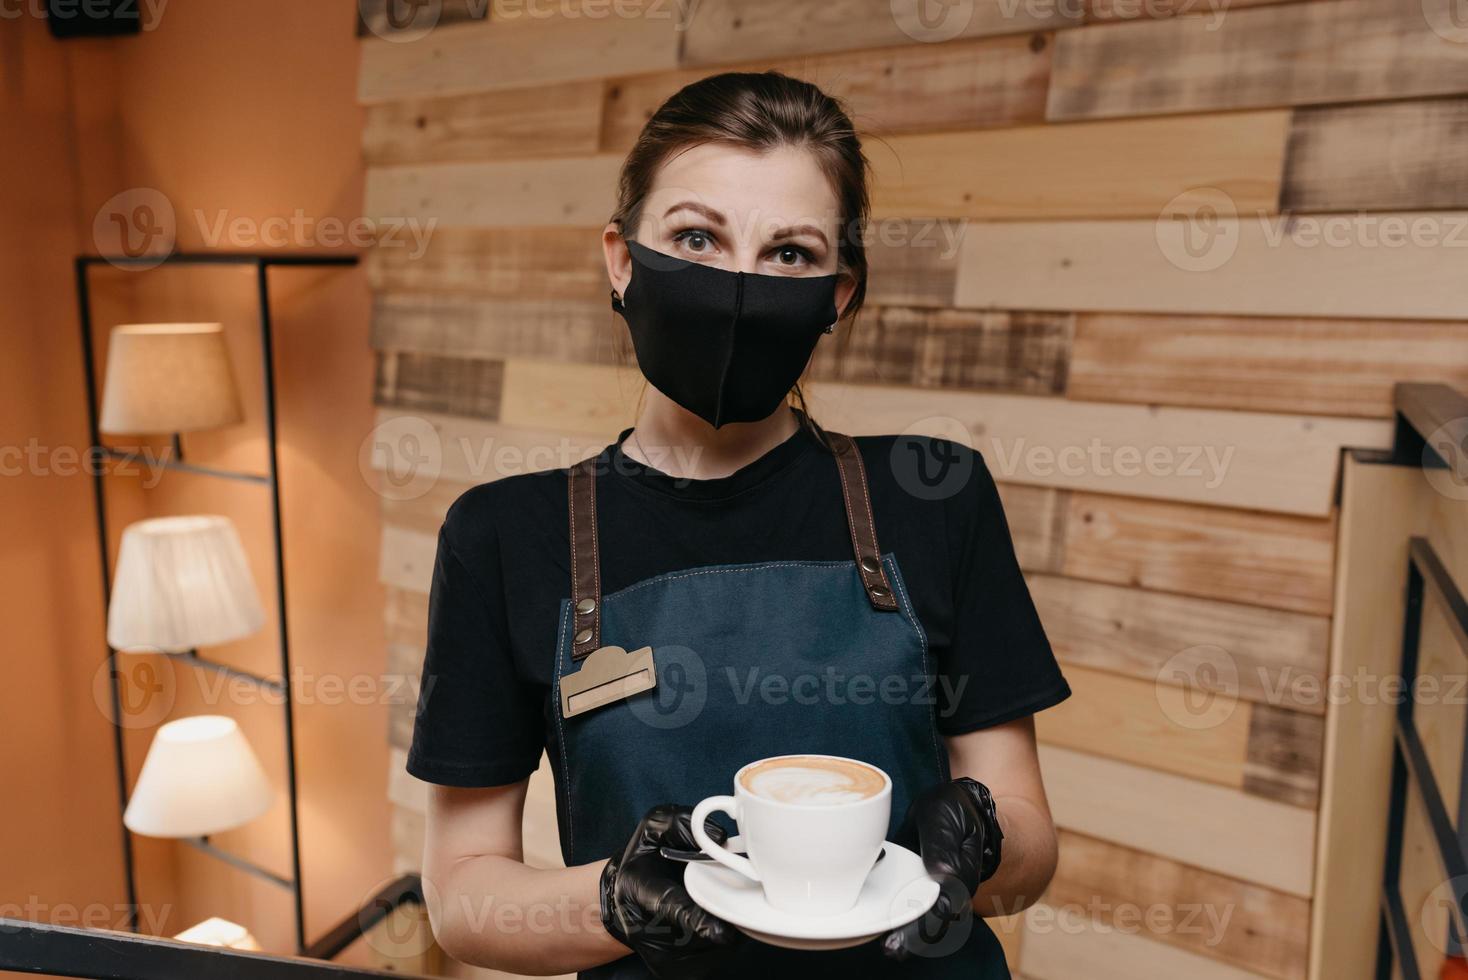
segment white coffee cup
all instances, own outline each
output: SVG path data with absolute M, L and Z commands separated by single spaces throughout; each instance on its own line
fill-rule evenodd
M 879 768 L 858 760 L 826 755 L 800 754 L 758 760 L 745 765 L 734 776 L 734 795 L 712 796 L 695 806 L 691 819 L 693 835 L 703 852 L 716 861 L 760 884 L 770 906 L 785 911 L 816 915 L 837 914 L 852 908 L 882 849 L 890 821 L 891 777 Z M 719 810 L 735 819 L 749 857 L 743 857 L 714 842 L 704 828 L 706 818 Z

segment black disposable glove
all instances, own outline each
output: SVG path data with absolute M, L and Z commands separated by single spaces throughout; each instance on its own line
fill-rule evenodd
M 972 923 L 972 898 L 982 880 L 991 877 L 998 865 L 1002 835 L 988 789 L 971 778 L 964 777 L 926 789 L 910 805 L 898 838 L 904 842 L 915 840 L 927 871 L 940 883 L 940 895 L 931 909 L 912 923 L 887 933 L 881 940 L 884 955 L 899 961 L 915 955 L 942 955 L 962 944 Z
M 691 833 L 691 807 L 666 804 L 653 807 L 642 819 L 623 850 L 609 859 L 600 878 L 601 920 L 611 935 L 636 952 L 654 976 L 663 980 L 698 980 L 709 975 L 745 937 L 737 928 L 705 911 L 691 899 L 683 884 L 684 864 L 662 857 L 658 848 L 665 846 L 682 850 L 700 850 Z M 706 821 L 705 830 L 718 843 L 724 843 L 727 833 L 713 821 Z

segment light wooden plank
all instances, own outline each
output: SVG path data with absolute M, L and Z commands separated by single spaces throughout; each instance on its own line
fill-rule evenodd
M 406 474 L 416 466 L 425 478 L 410 485 L 411 492 L 392 496 L 409 497 L 429 492 L 435 481 L 486 482 L 505 475 L 568 466 L 586 456 L 595 454 L 615 439 L 621 427 L 610 425 L 603 431 L 557 431 L 541 427 L 504 424 L 426 412 L 405 414 L 393 409 L 378 410 L 373 436 L 381 451 L 370 458 L 373 469 Z
M 1113 405 L 1048 398 L 815 382 L 807 387 L 808 401 L 825 426 L 857 434 L 912 431 L 955 438 L 981 451 L 997 479 L 1055 487 L 1321 516 L 1330 512 L 1342 445 L 1387 446 L 1391 436 L 1386 420 L 1342 420 L 1251 413 Z
M 1025 571 L 1058 573 L 1063 565 L 1070 492 L 1053 488 L 1032 486 L 1004 481 L 996 482 L 1019 563 Z
M 1058 34 L 1047 118 L 1057 120 L 1358 101 L 1468 92 L 1468 31 L 1456 23 L 1452 0 L 1334 0 L 1328 3 L 1295 3 L 1229 12 L 1223 17 L 1191 16 L 1098 25 Z
M 920 215 L 990 219 L 1026 219 L 1155 217 L 1175 198 L 1200 186 L 1214 187 L 1229 195 L 1240 212 L 1273 213 L 1278 199 L 1290 113 L 1277 111 L 1011 128 L 999 130 L 897 135 L 865 149 L 873 167 L 872 212 L 875 218 Z
M 1100 925 L 1122 930 L 1142 928 L 1144 935 L 1172 946 L 1282 980 L 1304 980 L 1309 938 L 1309 902 L 1304 899 L 1075 833 L 1061 831 L 1057 871 L 1043 899 L 1052 908 L 1072 909 Z
M 1141 978 L 1186 978 L 1190 980 L 1260 980 L 1261 975 L 1163 943 L 1132 929 L 1122 931 L 1087 922 L 1075 909 L 1057 909 L 1041 902 L 1028 910 L 1023 963 L 1024 975 L 1031 980 L 1137 980 Z
M 444 293 L 385 293 L 374 297 L 371 337 L 372 346 L 377 349 L 474 358 L 520 358 L 612 364 L 634 363 L 635 357 L 624 320 L 601 301 L 546 298 L 502 299 Z
M 645 381 L 638 371 L 597 365 L 565 364 L 517 360 L 506 362 L 504 396 L 501 408 L 501 419 L 505 424 L 524 428 L 539 427 L 565 432 L 594 433 L 617 432 L 634 424 L 636 399 Z
M 987 311 L 932 310 L 900 307 L 867 307 L 855 323 L 838 326 L 835 336 L 818 344 L 807 373 L 810 379 L 1043 395 L 1060 394 L 1066 384 L 1072 319 L 1064 314 Z
M 1198 705 L 1179 706 L 1178 718 L 1197 724 L 1215 721 L 1237 707 L 1234 698 L 1318 714 L 1326 710 L 1325 671 L 1331 621 L 1322 617 L 1036 574 L 1027 576 L 1028 585 L 1054 651 L 1063 663 L 1100 669 L 1153 682 L 1191 687 L 1197 691 Z M 1218 705 L 1209 705 L 1203 694 L 1210 691 L 1218 695 Z
M 702 0 L 688 26 L 682 56 L 684 65 L 717 65 L 765 58 L 946 41 L 992 35 L 1022 33 L 1078 23 L 1084 13 L 1079 6 L 1066 3 L 1010 3 L 1005 0 L 984 0 L 948 5 L 937 11 L 923 6 L 923 0 L 895 0 L 878 4 L 863 0 L 828 0 L 814 4 L 790 3 L 785 0 Z
M 600 140 L 603 81 L 592 80 L 536 87 L 533 91 L 509 90 L 439 98 L 407 99 L 369 106 L 364 113 L 363 148 L 367 166 L 589 155 L 596 154 Z
M 400 3 L 395 0 L 357 0 L 358 17 L 357 36 L 375 35 L 408 43 L 405 39 L 420 36 L 438 27 L 464 21 L 485 19 L 489 14 L 490 0 L 435 0 L 425 3 Z
M 411 43 L 373 37 L 362 41 L 358 97 L 365 104 L 413 98 L 518 88 L 676 67 L 680 32 L 678 5 L 666 4 L 631 17 L 614 15 L 604 8 L 601 16 L 583 16 L 569 9 L 550 17 L 525 10 L 517 17 L 458 23 L 438 28 Z
M 1067 393 L 1070 397 L 1109 401 L 1387 418 L 1393 416 L 1392 385 L 1398 381 L 1441 381 L 1459 387 L 1468 387 L 1468 322 L 1140 315 L 1097 313 L 1078 315 Z
M 1309 897 L 1314 859 L 1314 812 L 1215 785 L 1052 746 L 1039 747 L 1049 801 L 1057 826 L 1298 896 Z
M 1084 0 L 1086 8 L 1086 23 L 1093 23 L 1145 19 L 1157 19 L 1178 16 L 1199 16 L 1218 24 L 1230 11 L 1241 8 L 1302 1 L 1298 0 Z
M 1335 624 L 1332 632 L 1330 673 L 1352 682 L 1327 717 L 1321 789 L 1319 858 L 1312 921 L 1311 980 L 1368 980 L 1375 953 L 1379 891 L 1383 873 L 1396 704 L 1389 679 L 1400 674 L 1407 538 L 1415 534 L 1427 536 L 1457 581 L 1468 581 L 1468 514 L 1461 501 L 1445 498 L 1423 480 L 1421 469 L 1368 463 L 1348 453 L 1343 474 Z M 1416 931 L 1415 908 L 1408 899 L 1408 916 Z
M 1280 208 L 1291 211 L 1411 210 L 1468 208 L 1468 175 L 1462 163 L 1468 156 L 1468 98 L 1453 98 L 1300 109 L 1294 114 Z
M 435 227 L 513 228 L 524 227 L 579 227 L 606 222 L 615 206 L 615 188 L 623 158 L 613 155 L 524 161 L 519 160 L 370 168 L 366 178 L 365 213 L 376 221 L 400 220 L 435 221 Z
M 1169 313 L 1218 313 L 1290 316 L 1468 319 L 1468 290 L 1461 289 L 1461 273 L 1468 260 L 1468 212 L 1435 212 L 1278 217 L 1213 217 L 1214 212 L 1190 210 L 1197 204 L 1228 210 L 1226 201 L 1205 194 L 1184 201 L 1157 221 L 1059 222 L 970 224 L 961 251 L 955 305 L 961 307 Z M 1098 30 L 1121 30 L 1106 24 Z
M 1462 882 L 1450 880 L 1439 853 L 1435 834 L 1419 795 L 1409 789 L 1405 806 L 1399 886 L 1411 946 L 1416 958 L 1420 977 L 1449 978 L 1459 971 L 1454 963 L 1450 969 L 1444 960 L 1452 936 L 1451 907 L 1461 901 Z
M 1164 711 L 1165 700 L 1182 696 L 1182 692 L 1153 682 L 1068 664 L 1064 672 L 1075 696 L 1035 717 L 1038 736 L 1042 743 L 1094 753 L 1112 759 L 1242 789 L 1250 738 L 1250 705 L 1229 713 L 1219 724 L 1196 728 L 1181 727 L 1172 719 L 1177 707 Z
M 375 247 L 368 254 L 369 283 L 375 291 L 450 292 L 484 297 L 598 302 L 608 309 L 610 287 L 599 231 L 586 228 L 474 229 L 436 228 L 421 256 L 402 248 Z M 952 296 L 952 274 L 950 270 L 947 295 Z M 956 263 L 956 249 L 950 267 Z
M 1218 508 L 1113 495 L 1078 493 L 1071 495 L 1060 573 L 1076 578 L 1326 616 L 1331 612 L 1335 534 L 1333 520 Z
M 842 100 L 861 135 L 1001 126 L 1043 120 L 1052 43 L 1048 35 L 1036 34 L 940 44 L 908 44 L 898 47 L 750 62 L 727 70 L 750 71 L 778 70 L 816 85 L 828 94 Z M 607 84 L 602 150 L 629 150 L 652 113 L 681 87 L 711 74 L 706 67 L 613 79 Z
M 436 556 L 437 536 L 433 533 L 385 525 L 382 530 L 379 561 L 379 582 L 390 587 L 428 594 Z

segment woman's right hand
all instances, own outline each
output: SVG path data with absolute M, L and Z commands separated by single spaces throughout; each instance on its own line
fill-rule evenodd
M 714 971 L 746 937 L 737 928 L 705 911 L 692 900 L 683 885 L 683 864 L 661 856 L 659 847 L 698 851 L 691 832 L 691 807 L 666 804 L 653 807 L 642 819 L 623 850 L 608 860 L 600 877 L 601 919 L 608 933 L 638 954 L 653 974 L 661 980 L 699 980 Z M 705 829 L 721 845 L 727 834 L 710 820 Z

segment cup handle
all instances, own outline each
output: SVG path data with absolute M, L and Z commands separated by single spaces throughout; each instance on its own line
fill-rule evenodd
M 705 830 L 705 820 L 712 812 L 721 811 L 734 818 L 737 823 L 739 819 L 739 804 L 735 797 L 726 795 L 707 798 L 694 808 L 691 818 L 691 828 L 694 839 L 704 853 L 717 862 L 756 882 L 761 880 L 748 858 L 733 853 L 713 840 Z

